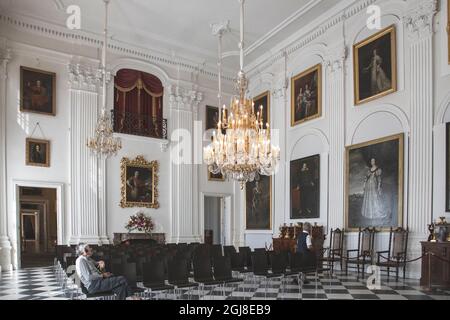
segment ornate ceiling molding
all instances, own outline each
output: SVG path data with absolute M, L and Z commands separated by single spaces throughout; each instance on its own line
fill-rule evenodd
M 289 56 L 300 50 L 319 38 L 330 29 L 365 10 L 369 6 L 378 1 L 379 0 L 360 0 L 345 9 L 338 12 L 330 19 L 320 22 L 310 31 L 304 31 L 296 37 L 296 40 L 290 42 L 290 43 L 279 48 L 275 48 L 276 53 L 268 57 L 264 57 L 249 65 L 249 75 L 252 76 L 254 72 L 259 72 L 256 70 L 263 70 L 270 67 L 280 60 L 284 58 L 284 51 Z
M 39 35 L 45 37 L 67 42 L 71 44 L 76 43 L 83 45 L 97 47 L 102 47 L 103 43 L 101 36 L 81 31 L 71 31 L 61 26 L 34 20 L 27 17 L 7 15 L 0 13 L 0 25 L 6 25 L 22 31 Z M 116 40 L 111 40 L 108 46 L 108 49 L 122 55 L 148 61 L 158 65 L 165 65 L 180 69 L 187 72 L 196 73 L 210 80 L 216 80 L 218 76 L 214 66 L 206 66 L 203 68 L 199 68 L 199 64 L 177 56 L 175 57 L 168 54 L 157 53 L 149 49 L 140 48 L 126 44 L 126 45 Z M 230 76 L 222 76 L 223 80 L 233 82 L 234 78 Z

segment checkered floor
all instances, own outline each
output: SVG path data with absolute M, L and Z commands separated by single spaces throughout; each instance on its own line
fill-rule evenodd
M 366 280 L 359 279 L 353 274 L 346 275 L 338 273 L 331 278 L 326 275 L 320 276 L 317 286 L 314 280 L 310 278 L 310 283 L 304 286 L 300 293 L 298 286 L 289 280 L 283 288 L 280 280 L 273 280 L 267 284 L 267 294 L 265 281 L 249 279 L 238 285 L 230 285 L 225 288 L 225 298 L 221 288 L 207 288 L 203 299 L 210 300 L 237 300 L 241 299 L 262 300 L 266 299 L 275 300 L 296 300 L 300 299 L 309 300 L 389 300 L 450 300 L 450 291 L 435 289 L 429 292 L 421 288 L 417 280 L 395 281 L 392 277 L 389 281 L 383 276 L 381 289 L 377 290 L 369 290 L 366 285 Z M 52 267 L 28 269 L 0 273 L 0 300 L 65 300 L 69 299 L 58 286 Z M 186 291 L 179 299 L 198 299 L 200 295 L 199 290 L 192 290 L 189 296 Z M 173 294 L 161 294 L 153 297 L 161 299 L 171 299 L 175 298 Z

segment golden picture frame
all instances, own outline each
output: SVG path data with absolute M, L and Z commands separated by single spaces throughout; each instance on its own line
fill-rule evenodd
M 159 165 L 158 161 L 147 162 L 143 156 L 138 156 L 134 159 L 130 159 L 126 157 L 122 158 L 121 163 L 121 199 L 120 206 L 123 208 L 138 207 L 151 208 L 155 209 L 159 208 L 158 197 L 158 175 Z
M 310 68 L 291 78 L 291 127 L 293 127 L 311 120 L 322 117 L 322 64 L 318 64 Z
M 397 50 L 396 31 L 395 24 L 384 29 L 353 46 L 354 66 L 354 91 L 355 105 L 360 105 L 367 102 L 372 101 L 393 93 L 397 91 Z
M 50 140 L 43 140 L 30 138 L 26 138 L 26 165 L 29 166 L 46 167 L 50 167 Z
M 56 73 L 46 71 L 22 66 L 20 68 L 20 111 L 23 112 L 34 113 L 53 116 L 56 116 Z
M 354 232 L 360 228 L 375 227 L 387 232 L 392 227 L 403 227 L 404 191 L 404 134 L 402 133 L 346 147 L 345 204 L 345 225 L 347 230 Z M 381 181 L 381 184 L 371 183 L 373 181 Z

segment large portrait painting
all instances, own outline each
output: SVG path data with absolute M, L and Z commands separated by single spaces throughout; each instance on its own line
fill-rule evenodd
M 246 230 L 272 230 L 272 205 L 271 201 L 272 195 L 272 177 L 268 176 L 260 176 L 258 181 L 250 182 L 246 183 L 245 189 L 246 199 Z
M 320 117 L 322 113 L 322 66 L 319 64 L 299 74 L 291 79 L 291 126 L 294 126 L 304 122 L 310 120 Z
M 290 165 L 290 173 L 291 179 L 290 186 L 291 196 L 290 200 L 291 204 L 291 219 L 313 219 L 320 218 L 320 155 L 316 155 L 314 156 L 292 161 Z
M 50 141 L 46 140 L 41 140 L 37 139 L 27 138 L 26 141 L 26 166 L 50 167 Z
M 261 175 L 258 179 L 258 181 L 249 182 L 245 184 L 246 204 L 246 230 L 272 230 L 272 177 Z M 268 91 L 253 98 L 255 114 L 263 110 L 262 118 L 265 127 L 268 122 L 270 125 L 270 92 Z
M 358 105 L 381 97 L 394 92 L 397 90 L 396 51 L 396 34 L 395 25 L 381 31 L 367 39 L 355 45 L 354 46 L 354 64 L 355 98 L 355 104 Z
M 447 123 L 446 128 L 446 211 L 450 213 L 450 123 Z
M 20 112 L 29 112 L 55 116 L 56 112 L 56 94 L 55 90 L 56 84 L 56 75 L 55 73 L 29 68 L 21 66 L 20 71 L 20 97 L 21 95 L 20 108 Z
M 133 160 L 124 157 L 121 162 L 121 171 L 122 185 L 121 189 L 122 199 L 120 205 L 122 208 L 131 207 L 159 208 L 157 184 L 158 184 L 158 173 L 159 165 L 157 161 L 147 162 L 142 155 Z
M 403 134 L 400 134 L 353 146 L 347 147 L 346 158 L 346 226 L 352 230 L 368 227 L 378 227 L 386 230 L 392 227 L 401 227 L 403 223 L 403 190 L 404 140 Z

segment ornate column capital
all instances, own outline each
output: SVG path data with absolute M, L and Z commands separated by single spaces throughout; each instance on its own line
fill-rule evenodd
M 404 18 L 404 23 L 409 35 L 411 39 L 418 40 L 430 36 L 434 33 L 434 28 L 433 24 L 435 15 L 438 11 L 438 0 L 420 0 L 416 6 L 410 9 Z
M 177 85 L 173 85 L 168 88 L 170 107 L 171 109 L 189 111 L 197 112 L 200 103 L 203 99 L 203 93 L 193 89 L 190 90 Z
M 330 53 L 326 56 L 324 60 L 324 64 L 327 70 L 331 73 L 333 73 L 339 71 L 343 69 L 348 55 L 348 50 L 347 46 L 343 45 L 340 45 L 330 49 Z
M 7 79 L 8 75 L 7 71 L 7 67 L 8 63 L 12 60 L 12 52 L 10 48 L 3 48 L 5 49 L 0 49 L 0 56 L 1 66 L 3 69 L 2 77 L 5 79 Z
M 71 89 L 82 90 L 84 91 L 97 92 L 102 85 L 102 70 L 99 68 L 97 68 L 83 64 L 77 63 L 71 63 L 67 66 L 67 70 L 69 75 L 69 84 Z M 107 84 L 111 79 L 111 73 L 108 71 L 106 75 L 107 79 Z

